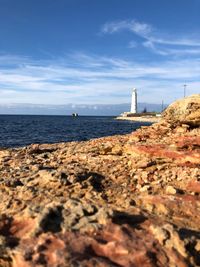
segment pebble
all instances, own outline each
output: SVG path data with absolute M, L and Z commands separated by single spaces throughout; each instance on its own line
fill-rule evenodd
M 176 194 L 177 192 L 177 190 L 172 186 L 167 186 L 166 189 L 166 193 L 169 194 Z

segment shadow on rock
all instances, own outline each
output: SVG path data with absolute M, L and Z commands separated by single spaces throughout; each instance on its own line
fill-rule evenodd
M 77 177 L 77 181 L 81 183 L 82 182 L 87 180 L 87 183 L 88 181 L 91 186 L 92 186 L 94 190 L 98 192 L 102 192 L 104 188 L 103 184 L 102 183 L 105 178 L 103 175 L 93 172 L 87 172 L 89 173 L 79 174 Z
M 136 229 L 137 225 L 138 224 L 142 223 L 146 220 L 145 216 L 141 215 L 142 214 L 136 215 L 134 213 L 134 215 L 126 213 L 127 212 L 118 211 L 114 211 L 112 219 L 112 222 L 119 225 L 126 224 L 127 224 L 133 227 L 133 225 Z

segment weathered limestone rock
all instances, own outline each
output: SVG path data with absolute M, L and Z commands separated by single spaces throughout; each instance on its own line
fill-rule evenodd
M 172 186 L 167 186 L 166 189 L 166 193 L 169 194 L 176 194 L 177 192 L 177 190 Z
M 94 266 L 103 267 L 141 267 L 200 266 L 200 135 L 199 112 L 199 95 L 186 98 L 171 105 L 165 112 L 161 122 L 148 127 L 143 127 L 128 135 L 108 137 L 96 139 L 85 142 L 77 142 L 54 144 L 31 145 L 27 147 L 15 149 L 0 150 L 0 267 L 39 267 L 44 266 L 57 267 L 71 266 L 90 267 Z
M 181 124 L 187 124 L 196 127 L 200 126 L 200 94 L 196 94 L 198 95 L 193 95 L 177 101 L 171 104 L 164 112 L 162 116 L 164 119 L 170 122 L 173 122 Z

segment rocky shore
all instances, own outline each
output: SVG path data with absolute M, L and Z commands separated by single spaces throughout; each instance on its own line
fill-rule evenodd
M 160 117 L 152 116 L 146 116 L 130 117 L 124 117 L 120 116 L 115 118 L 118 120 L 126 120 L 138 122 L 148 122 L 153 123 L 158 122 L 162 119 Z
M 16 149 L 1 149 L 0 154 L 0 201 L 0 267 L 22 267 L 45 266 L 55 267 L 68 266 L 125 267 L 176 266 L 180 267 L 193 266 L 200 266 L 200 95 L 195 95 L 174 103 L 166 110 L 161 121 L 148 127 L 142 127 L 137 131 L 127 135 L 102 138 L 83 142 L 73 142 L 69 143 L 33 145 Z

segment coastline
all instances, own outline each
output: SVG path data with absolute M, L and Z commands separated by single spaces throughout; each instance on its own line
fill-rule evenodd
M 160 121 L 161 119 L 161 117 L 148 116 L 134 117 L 125 117 L 119 116 L 114 119 L 119 120 L 126 120 L 138 122 L 150 122 L 155 123 Z

